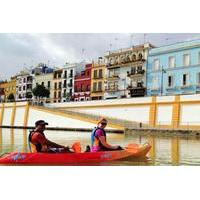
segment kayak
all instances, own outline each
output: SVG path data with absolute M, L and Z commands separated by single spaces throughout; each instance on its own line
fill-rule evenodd
M 127 158 L 136 158 L 145 157 L 151 148 L 151 146 L 149 143 L 145 143 L 145 144 L 141 146 L 137 144 L 129 144 L 124 150 L 110 151 L 89 152 L 77 153 L 30 153 L 14 152 L 7 154 L 3 155 L 0 159 L 0 164 L 31 164 L 35 165 L 40 164 L 68 164 L 73 163 L 71 164 L 86 163 L 103 162 L 110 161 L 119 160 Z

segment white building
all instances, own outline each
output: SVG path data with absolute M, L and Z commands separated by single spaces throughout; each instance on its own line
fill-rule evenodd
M 32 75 L 27 71 L 24 71 L 20 72 L 20 74 L 16 76 L 16 101 L 24 101 L 32 99 L 32 95 L 33 81 L 33 75 Z
M 150 43 L 146 43 L 146 44 L 134 46 L 130 48 L 118 50 L 117 51 L 109 52 L 105 56 L 107 65 L 106 66 L 107 70 L 106 71 L 106 80 L 105 82 L 106 86 L 106 90 L 104 96 L 105 99 L 123 98 L 145 96 L 146 92 L 146 62 L 148 54 L 149 49 L 153 47 Z
M 76 74 L 81 72 L 84 68 L 86 63 L 84 62 L 79 63 L 67 64 L 66 64 L 63 69 L 62 76 L 62 102 L 66 102 L 72 100 L 74 93 L 74 78 Z

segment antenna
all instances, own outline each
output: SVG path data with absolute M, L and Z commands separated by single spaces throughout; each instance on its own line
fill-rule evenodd
M 118 49 L 118 40 L 120 39 L 116 38 L 115 37 L 116 45 L 116 49 Z
M 112 49 L 112 43 L 109 44 L 110 48 L 110 52 Z
M 146 38 L 147 34 L 145 32 L 144 34 L 144 45 L 146 42 Z

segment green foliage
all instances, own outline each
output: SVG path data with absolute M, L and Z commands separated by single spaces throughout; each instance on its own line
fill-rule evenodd
M 27 92 L 26 95 L 26 99 L 31 99 L 33 95 L 32 94 L 31 92 Z
M 15 94 L 11 93 L 7 96 L 7 100 L 10 102 L 13 102 L 15 99 L 14 95 Z
M 42 85 L 38 84 L 32 91 L 34 96 L 38 98 L 44 98 L 44 97 L 48 98 L 50 94 L 50 91 L 47 89 Z

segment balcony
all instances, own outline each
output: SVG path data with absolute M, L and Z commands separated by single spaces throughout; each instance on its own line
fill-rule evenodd
M 92 93 L 102 93 L 103 92 L 102 88 L 101 90 L 92 90 Z
M 107 77 L 109 78 L 106 79 L 111 80 L 119 80 L 120 78 L 118 74 L 114 74 Z
M 106 92 L 115 92 L 119 91 L 118 86 L 114 86 L 116 87 L 109 87 L 107 90 L 106 88 Z
M 141 97 L 145 96 L 146 90 L 146 88 L 142 86 L 138 87 L 128 86 L 127 88 L 130 92 L 130 96 L 133 97 Z
M 102 76 L 94 76 L 93 79 L 102 79 L 104 77 Z
M 189 89 L 193 88 L 193 85 L 188 84 L 180 86 L 180 89 Z
M 73 78 L 73 74 L 69 74 L 68 78 L 69 76 L 69 78 Z
M 134 71 L 127 71 L 127 76 L 131 78 L 138 77 L 139 76 L 143 76 L 145 72 L 145 70 L 136 70 Z

